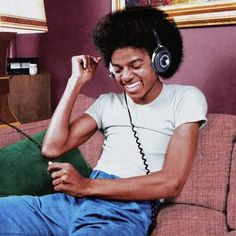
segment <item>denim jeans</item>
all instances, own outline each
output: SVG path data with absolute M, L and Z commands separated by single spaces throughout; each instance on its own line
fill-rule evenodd
M 128 201 L 115 201 L 92 198 L 78 198 L 62 193 L 57 193 L 38 197 L 34 196 L 13 196 L 0 198 L 0 236 L 7 236 L 81 236 L 103 236 L 107 235 L 112 236 L 133 236 L 140 236 L 147 235 L 148 228 L 151 222 L 151 206 L 149 201 L 132 202 Z M 116 176 L 110 175 L 100 171 L 93 171 L 91 178 L 117 178 Z M 158 205 L 161 202 L 157 201 Z

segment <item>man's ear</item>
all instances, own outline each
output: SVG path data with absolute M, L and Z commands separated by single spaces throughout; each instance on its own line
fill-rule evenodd
M 109 69 L 108 67 L 110 74 L 109 76 L 111 79 L 115 79 L 115 71 L 113 66 L 111 62 L 109 64 Z

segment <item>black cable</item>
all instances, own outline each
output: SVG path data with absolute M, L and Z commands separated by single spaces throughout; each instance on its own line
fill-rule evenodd
M 128 104 L 126 95 L 124 92 L 125 100 L 126 104 L 129 117 L 130 122 L 135 140 L 138 146 L 139 152 L 140 150 L 141 157 L 143 161 L 145 167 L 146 173 L 147 176 L 150 172 L 149 166 L 148 166 L 146 157 L 145 156 L 143 149 L 139 140 L 139 137 L 137 135 L 137 131 L 135 129 L 135 125 L 133 123 L 131 114 Z
M 41 150 L 42 146 L 42 145 L 35 140 L 27 134 L 22 130 L 11 124 L 1 119 L 0 118 L 0 122 L 1 122 L 14 129 L 19 133 L 28 139 L 32 142 Z
M 135 139 L 138 146 L 139 152 L 140 150 L 141 157 L 143 161 L 145 167 L 146 173 L 146 175 L 150 174 L 150 171 L 143 149 L 139 140 L 139 138 L 137 135 L 137 131 L 135 130 L 135 126 L 133 123 L 131 113 L 128 104 L 126 94 L 124 93 L 125 100 L 129 117 L 130 122 Z M 1 119 L 0 118 L 0 122 L 1 122 L 14 129 L 19 133 L 31 141 L 41 150 L 42 147 L 43 146 L 27 134 L 22 130 L 11 124 Z M 157 209 L 157 205 L 155 201 L 151 201 L 151 205 L 152 223 L 149 228 L 148 235 L 152 235 L 151 234 L 156 225 L 156 219 L 158 211 Z
M 128 113 L 131 126 L 135 140 L 138 146 L 139 152 L 140 150 L 141 157 L 143 161 L 145 167 L 146 173 L 146 175 L 150 174 L 150 171 L 144 151 L 139 140 L 139 138 L 137 135 L 137 131 L 134 129 L 136 128 L 132 120 L 132 118 L 130 110 L 128 105 L 126 93 L 124 92 L 125 101 Z M 148 235 L 152 235 L 151 234 L 154 229 L 156 225 L 156 219 L 158 212 L 157 205 L 156 201 L 151 201 L 151 209 L 152 219 L 152 223 L 149 228 L 148 233 Z

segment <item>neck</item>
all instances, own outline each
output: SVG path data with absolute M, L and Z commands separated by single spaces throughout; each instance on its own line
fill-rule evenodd
M 148 92 L 141 97 L 136 97 L 138 98 L 133 97 L 129 97 L 133 100 L 134 103 L 142 105 L 148 104 L 155 100 L 160 94 L 162 90 L 163 86 L 162 81 L 161 83 L 158 79 L 153 85 Z

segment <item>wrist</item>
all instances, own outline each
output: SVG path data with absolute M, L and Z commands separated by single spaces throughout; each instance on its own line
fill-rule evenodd
M 93 180 L 89 178 L 85 178 L 84 180 L 84 184 L 83 193 L 78 195 L 82 195 L 82 197 L 87 197 L 92 196 L 92 187 L 93 183 L 92 185 Z
M 93 74 L 90 72 L 86 72 L 86 71 L 83 73 L 79 73 L 81 74 L 76 73 L 72 73 L 69 79 L 70 80 L 72 80 L 77 83 L 81 84 L 85 84 L 87 82 L 91 79 Z
M 74 91 L 78 93 L 79 93 L 80 89 L 84 86 L 85 82 L 84 82 L 79 79 L 74 78 L 76 77 L 71 76 L 68 80 L 66 88 L 70 90 L 70 91 Z

